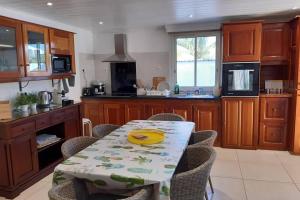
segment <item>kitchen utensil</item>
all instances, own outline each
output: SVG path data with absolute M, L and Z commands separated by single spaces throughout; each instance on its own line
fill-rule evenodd
M 166 81 L 166 77 L 153 77 L 153 89 L 157 89 L 158 84 L 163 81 Z
M 12 114 L 10 102 L 8 101 L 0 101 L 0 120 L 10 119 L 12 118 Z
M 52 93 L 47 91 L 41 91 L 38 93 L 39 105 L 38 103 L 39 107 L 49 107 L 53 98 L 52 97 Z

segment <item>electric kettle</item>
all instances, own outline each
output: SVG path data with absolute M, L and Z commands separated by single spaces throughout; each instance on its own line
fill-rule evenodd
M 40 91 L 38 94 L 39 103 L 37 104 L 41 107 L 50 107 L 50 106 L 52 99 L 52 93 L 47 91 Z

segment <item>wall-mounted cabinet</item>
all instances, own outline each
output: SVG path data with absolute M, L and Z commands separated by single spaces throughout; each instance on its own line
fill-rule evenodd
M 288 64 L 289 56 L 289 51 L 290 31 L 290 27 L 288 23 L 270 23 L 268 24 L 263 24 L 262 35 L 262 42 L 261 61 L 263 65 L 269 65 Z
M 22 29 L 21 22 L 9 19 L 0 16 L 0 80 L 18 78 L 24 76 L 24 67 L 23 50 L 22 33 Z
M 260 61 L 261 49 L 261 44 L 262 22 L 240 22 L 242 23 L 224 24 L 223 27 L 223 62 L 247 62 Z

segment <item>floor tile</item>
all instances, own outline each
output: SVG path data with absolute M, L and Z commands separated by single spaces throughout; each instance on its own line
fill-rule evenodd
M 207 188 L 208 194 L 210 200 L 246 200 L 246 196 L 242 178 L 240 179 L 224 178 L 220 177 L 212 177 L 212 181 L 215 193 L 213 195 L 209 187 Z
M 287 165 L 296 165 L 300 166 L 300 156 L 290 155 L 291 154 L 282 155 L 278 155 L 277 153 L 277 155 L 280 160 L 282 164 Z
M 216 159 L 218 160 L 222 160 L 237 161 L 237 156 L 236 151 L 235 149 L 231 149 L 221 148 L 218 147 L 216 148 L 215 149 L 217 153 L 217 155 Z
M 279 159 L 273 151 L 263 151 L 259 150 L 255 151 L 251 150 L 237 150 L 237 154 L 238 156 L 239 162 L 243 162 L 256 163 L 276 164 L 280 165 L 281 163 Z
M 284 168 L 280 165 L 276 165 L 259 163 L 260 164 L 254 163 L 240 163 L 241 170 L 243 178 L 245 179 L 262 180 L 269 181 L 288 182 L 292 182 L 292 181 Z
M 300 198 L 300 193 L 297 189 L 295 185 L 291 183 L 285 183 L 271 182 L 263 181 L 245 180 L 244 183 L 245 183 L 245 187 L 248 200 L 299 200 Z
M 35 193 L 27 197 L 28 199 L 33 200 L 49 200 L 48 193 L 48 192 L 51 188 L 51 184 L 50 183 L 46 183 L 44 187 Z
M 235 178 L 242 178 L 240 168 L 238 162 L 234 161 L 220 160 L 216 160 L 213 165 L 211 173 L 212 176 L 222 177 Z
M 300 191 L 300 183 L 296 183 L 297 186 L 299 191 Z
M 300 166 L 298 165 L 284 165 L 284 167 L 287 171 L 288 173 L 295 183 L 300 183 Z

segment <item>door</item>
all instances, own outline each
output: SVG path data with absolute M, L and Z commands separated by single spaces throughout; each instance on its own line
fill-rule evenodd
M 104 122 L 107 124 L 124 125 L 125 121 L 125 113 L 124 104 L 114 103 L 106 103 L 103 105 L 104 113 Z
M 240 108 L 240 103 L 239 99 L 235 98 L 229 99 L 222 98 L 222 106 L 223 126 L 222 132 L 223 134 L 223 146 L 226 147 L 238 147 L 240 144 L 240 111 L 239 106 Z
M 288 62 L 288 54 L 290 43 L 289 45 L 290 37 L 290 31 L 289 24 L 287 23 L 273 23 L 269 24 L 265 24 L 263 25 L 262 38 L 262 45 L 261 60 L 263 64 L 269 64 L 267 63 L 273 64 L 278 63 L 280 64 L 281 62 L 286 63 Z
M 259 61 L 261 52 L 261 40 L 262 24 L 259 22 L 252 23 L 247 23 L 227 24 L 223 25 L 223 62 L 244 62 Z
M 169 102 L 174 105 L 168 106 L 168 112 L 176 114 L 182 116 L 185 120 L 190 121 L 192 121 L 192 105 L 190 104 L 185 104 L 185 105 L 181 103 L 181 106 L 180 103 L 174 102 Z
M 0 187 L 6 187 L 10 185 L 10 181 L 9 174 L 8 165 L 9 161 L 7 155 L 7 145 L 1 141 L 0 142 L 0 156 L 1 160 L 0 165 Z
M 23 135 L 16 138 L 11 142 L 10 147 L 11 160 L 14 184 L 18 184 L 25 180 L 33 175 L 38 172 L 37 153 L 37 147 L 36 143 L 35 134 L 33 133 L 29 133 Z
M 144 104 L 140 104 L 136 103 L 137 104 L 126 104 L 125 107 L 125 123 L 126 123 L 132 120 L 143 120 L 145 119 L 144 115 L 145 117 L 145 108 Z
M 29 76 L 49 76 L 51 73 L 51 66 L 50 68 L 51 63 L 50 58 L 49 43 L 49 39 L 48 28 L 36 25 L 28 24 L 23 23 L 23 34 L 25 58 L 26 71 L 26 75 Z
M 22 33 L 21 24 L 19 21 L 8 19 L 9 18 L 0 17 L 0 79 L 18 78 L 24 76 L 24 65 L 23 52 Z
M 240 100 L 240 124 L 241 130 L 240 128 L 241 133 L 241 137 L 240 144 L 243 147 L 250 147 L 248 148 L 256 147 L 258 143 L 258 124 L 259 116 L 258 112 L 259 108 L 259 99 L 257 98 L 246 98 Z

